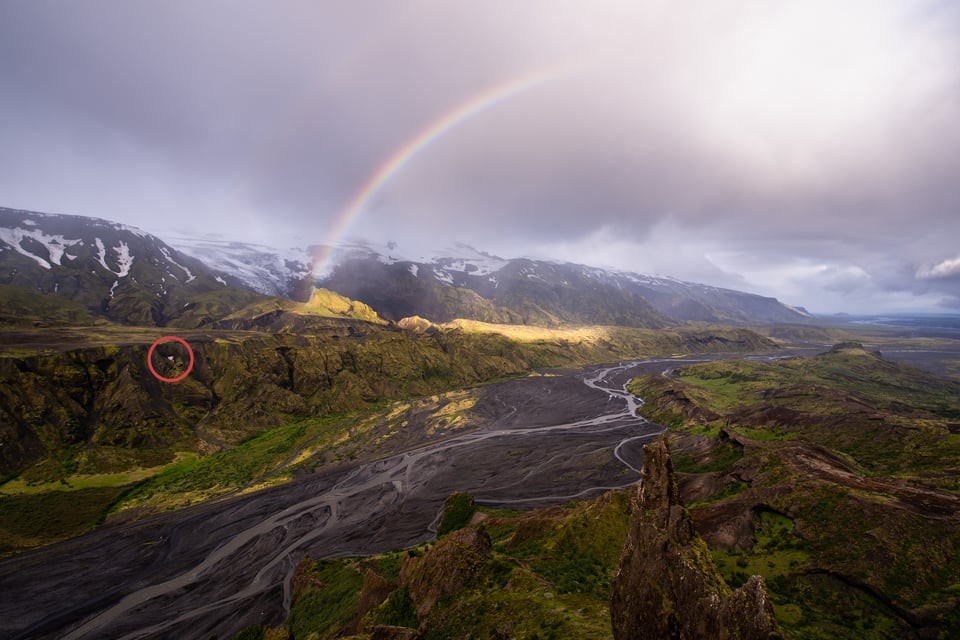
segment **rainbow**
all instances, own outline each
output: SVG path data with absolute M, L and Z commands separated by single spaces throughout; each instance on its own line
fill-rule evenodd
M 374 195 L 415 156 L 432 143 L 457 126 L 462 124 L 485 110 L 538 85 L 566 74 L 566 67 L 537 71 L 494 86 L 468 99 L 427 126 L 389 157 L 367 180 L 335 218 L 326 241 L 314 254 L 313 269 L 314 280 L 326 272 L 336 247 L 354 221 Z

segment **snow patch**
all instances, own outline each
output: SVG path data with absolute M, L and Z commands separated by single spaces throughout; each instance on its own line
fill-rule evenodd
M 109 296 L 112 300 L 114 298 L 114 294 L 116 289 L 119 284 L 119 280 L 115 280 L 111 287 L 110 288 L 109 292 Z
M 0 228 L 0 240 L 7 244 L 17 252 L 36 261 L 41 266 L 47 269 L 52 269 L 51 263 L 60 266 L 62 258 L 67 248 L 82 242 L 78 239 L 67 239 L 61 235 L 48 235 L 39 229 L 25 229 L 18 227 L 14 228 Z M 26 250 L 20 244 L 25 238 L 30 238 L 44 246 L 48 253 L 49 261 Z M 75 257 L 67 256 L 72 259 Z
M 448 273 L 446 271 L 434 269 L 433 271 L 435 279 L 439 281 L 447 284 L 453 286 L 453 277 Z
M 106 250 L 104 245 L 102 241 L 99 237 L 95 237 L 95 242 L 97 249 L 98 253 L 97 258 L 102 267 L 107 270 L 113 273 L 112 269 L 106 264 L 105 260 Z
M 188 268 L 174 261 L 166 247 L 161 247 L 161 251 L 166 259 L 171 263 L 179 268 L 184 271 L 187 277 L 184 283 L 188 283 L 192 281 L 196 278 Z M 173 273 L 169 275 L 173 277 Z
M 124 242 L 120 240 L 120 245 L 113 248 L 113 249 L 117 256 L 118 267 L 119 271 L 116 273 L 120 278 L 128 275 L 133 262 L 134 256 L 130 253 L 128 245 Z
M 115 271 L 106 263 L 106 248 L 102 240 L 96 236 L 95 241 L 97 249 L 97 259 L 100 265 L 106 270 L 119 277 L 124 277 L 130 274 L 130 268 L 133 264 L 134 256 L 130 253 L 128 245 L 122 240 L 118 246 L 111 248 L 115 254 L 119 270 Z
M 224 286 L 227 286 L 227 282 L 219 276 L 217 276 L 216 275 L 215 280 Z
M 262 245 L 236 241 L 165 235 L 165 240 L 183 254 L 199 259 L 215 272 L 230 274 L 259 292 L 270 295 L 286 295 L 289 280 L 302 280 L 312 275 L 312 255 L 310 251 L 299 248 L 280 250 Z
M 411 264 L 408 268 L 410 272 L 414 277 L 418 277 L 419 267 L 417 264 Z
M 353 257 L 370 257 L 388 266 L 399 262 L 412 262 L 430 266 L 437 270 L 460 272 L 476 276 L 486 276 L 498 271 L 508 264 L 507 260 L 479 251 L 467 245 L 457 244 L 446 249 L 434 250 L 424 253 L 406 251 L 395 243 L 375 243 L 356 239 L 343 242 L 337 246 L 335 255 L 341 260 Z

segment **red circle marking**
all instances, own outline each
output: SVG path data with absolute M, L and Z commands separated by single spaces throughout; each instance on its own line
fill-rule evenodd
M 163 382 L 174 383 L 181 381 L 189 375 L 194 365 L 194 353 L 186 341 L 179 337 L 170 335 L 160 338 L 153 343 L 149 349 L 147 358 L 147 362 L 150 372 L 159 380 Z M 178 376 L 173 378 L 167 378 L 160 375 L 155 369 L 152 362 L 152 356 L 155 350 L 158 345 L 170 341 L 176 341 L 183 345 L 187 350 L 189 354 L 189 363 L 185 372 Z

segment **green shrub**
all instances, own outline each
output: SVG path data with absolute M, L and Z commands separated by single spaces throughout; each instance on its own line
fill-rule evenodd
M 375 624 L 414 628 L 418 627 L 418 621 L 415 609 L 406 588 L 396 590 L 377 608 L 368 615 L 368 621 Z
M 438 536 L 441 536 L 452 531 L 462 528 L 469 523 L 476 509 L 474 499 L 469 494 L 461 492 L 457 492 L 450 495 L 445 502 L 442 516 L 437 531 Z

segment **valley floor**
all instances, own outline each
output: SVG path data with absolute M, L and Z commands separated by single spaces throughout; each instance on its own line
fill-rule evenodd
M 66 638 L 231 635 L 251 623 L 279 624 L 290 604 L 290 583 L 295 566 L 305 553 L 317 558 L 374 553 L 411 546 L 432 537 L 444 499 L 453 491 L 469 491 L 480 503 L 526 508 L 562 503 L 636 483 L 643 445 L 661 430 L 635 416 L 636 400 L 623 388 L 635 374 L 661 372 L 670 362 L 660 360 L 532 377 L 484 387 L 472 412 L 477 425 L 454 432 L 436 432 L 434 440 L 371 462 L 341 465 L 298 482 L 129 523 L 105 526 L 78 538 L 0 561 L 0 634 L 12 637 L 62 637 Z
M 0 636 L 15 638 L 53 638 L 230 637 L 251 624 L 280 625 L 290 612 L 295 568 L 306 554 L 315 559 L 367 555 L 418 545 L 434 537 L 445 498 L 455 491 L 467 491 L 480 504 L 524 510 L 595 497 L 611 489 L 627 487 L 637 482 L 643 447 L 663 429 L 634 415 L 638 402 L 624 387 L 634 376 L 667 374 L 682 364 L 717 359 L 708 355 L 679 359 L 661 359 L 569 371 L 556 371 L 473 389 L 458 415 L 465 418 L 459 426 L 436 428 L 436 415 L 387 409 L 380 414 L 391 419 L 409 418 L 402 429 L 388 430 L 353 461 L 327 461 L 317 473 L 283 485 L 205 503 L 127 523 L 112 523 L 70 540 L 0 561 Z M 938 356 L 923 356 L 932 368 Z

